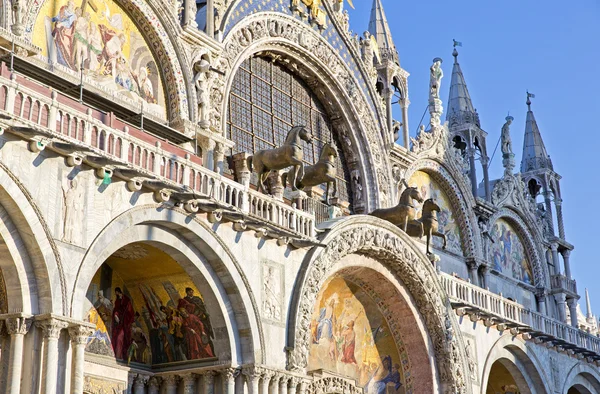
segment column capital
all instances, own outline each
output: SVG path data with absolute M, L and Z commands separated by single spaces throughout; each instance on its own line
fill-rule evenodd
M 552 252 L 557 252 L 558 250 L 558 244 L 556 242 L 552 242 L 550 245 L 550 250 L 551 248 Z
M 564 304 L 566 301 L 566 295 L 563 293 L 556 293 L 558 294 L 554 294 L 555 300 L 560 304 Z
M 193 373 L 185 373 L 187 374 L 179 375 L 184 384 L 184 385 L 188 385 L 193 384 L 195 383 L 198 376 L 197 374 Z
M 547 288 L 539 287 L 535 289 L 535 295 L 538 300 L 544 300 L 545 302 L 545 297 L 547 296 L 548 292 Z
M 214 379 L 216 375 L 216 372 L 211 370 L 207 371 L 203 371 L 202 374 L 203 377 L 207 383 L 212 384 L 214 383 Z
M 35 322 L 36 327 L 43 329 L 44 337 L 50 339 L 58 339 L 62 330 L 68 327 L 68 323 L 64 321 L 55 318 L 51 318 Z
M 168 376 L 163 376 L 162 379 L 164 383 L 167 387 L 176 387 L 180 379 L 179 376 L 175 375 L 166 375 Z
M 564 259 L 568 259 L 570 256 L 571 250 L 569 249 L 565 249 L 561 251 L 561 253 Z
M 33 322 L 31 319 L 24 317 L 10 317 L 6 319 L 5 318 L 4 323 L 7 331 L 9 335 L 25 335 L 29 330 Z
M 577 298 L 571 297 L 567 297 L 566 300 L 567 304 L 569 307 L 570 308 L 576 308 L 577 304 Z
M 156 388 L 160 388 L 160 385 L 162 380 L 161 378 L 157 376 L 152 376 L 148 381 L 148 386 L 151 387 Z
M 69 334 L 72 342 L 79 345 L 88 343 L 87 342 L 88 337 L 94 332 L 94 329 L 90 326 L 82 324 L 73 325 L 68 328 Z
M 251 379 L 261 378 L 264 372 L 265 371 L 261 368 L 256 366 L 250 366 L 246 367 L 242 367 L 242 374 Z
M 134 377 L 134 385 L 140 385 L 144 386 L 147 384 L 150 379 L 150 377 L 148 375 L 138 374 Z
M 233 368 L 228 368 L 221 370 L 221 373 L 226 380 L 230 380 L 235 378 L 240 375 L 240 370 L 239 368 L 235 368 L 231 367 Z

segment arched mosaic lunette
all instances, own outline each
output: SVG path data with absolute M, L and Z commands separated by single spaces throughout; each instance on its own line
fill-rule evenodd
M 326 246 L 308 254 L 303 265 L 303 274 L 297 278 L 288 327 L 288 369 L 301 371 L 306 368 L 311 340 L 310 323 L 314 307 L 319 291 L 330 276 L 332 267 L 345 256 L 352 254 L 361 254 L 372 258 L 382 264 L 400 278 L 412 297 L 422 317 L 435 354 L 438 372 L 443 392 L 456 394 L 471 391 L 465 380 L 468 368 L 460 331 L 446 294 L 441 287 L 434 269 L 430 262 L 409 237 L 396 227 L 389 223 L 376 218 L 359 215 L 339 221 L 322 241 Z
M 161 68 L 166 96 L 168 118 L 172 121 L 189 119 L 188 90 L 183 71 L 179 62 L 178 53 L 184 51 L 174 38 L 175 34 L 171 29 L 166 29 L 162 22 L 147 1 L 141 0 L 114 0 L 131 18 L 136 24 L 152 51 L 157 63 Z M 48 0 L 34 1 L 29 8 L 29 11 L 25 18 L 25 35 L 28 40 L 32 41 L 33 28 L 41 9 Z
M 437 161 L 430 159 L 421 159 L 414 162 L 405 172 L 405 179 L 409 180 L 411 176 L 418 171 L 422 171 L 428 173 L 440 186 L 449 199 L 456 214 L 460 226 L 461 240 L 462 247 L 466 257 L 474 257 L 481 254 L 481 245 L 476 240 L 480 235 L 473 209 L 475 202 L 469 190 L 465 191 L 464 187 L 459 186 L 455 179 L 445 167 Z
M 534 286 L 550 288 L 550 277 L 548 268 L 541 256 L 545 256 L 538 246 L 543 244 L 533 235 L 532 230 L 525 222 L 517 212 L 509 208 L 505 207 L 497 211 L 489 220 L 490 228 L 494 227 L 496 222 L 500 219 L 506 219 L 515 226 L 517 233 L 524 245 L 526 253 L 532 267 L 534 278 Z
M 291 17 L 276 13 L 258 13 L 244 19 L 234 27 L 225 40 L 222 58 L 228 77 L 221 103 L 213 103 L 216 107 L 221 109 L 222 128 L 225 129 L 227 107 L 226 97 L 231 88 L 234 73 L 242 62 L 253 54 L 263 51 L 275 52 L 311 70 L 313 78 L 328 90 L 330 98 L 334 101 L 339 109 L 339 114 L 355 135 L 349 135 L 348 140 L 358 149 L 363 171 L 363 185 L 371 180 L 376 180 L 374 184 L 368 185 L 369 203 L 369 211 L 380 205 L 387 206 L 391 201 L 390 168 L 386 150 L 379 131 L 382 127 L 369 109 L 368 100 L 345 63 L 327 41 L 314 31 L 308 30 L 303 23 Z

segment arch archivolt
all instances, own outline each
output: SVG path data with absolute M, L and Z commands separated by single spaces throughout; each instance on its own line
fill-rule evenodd
M 553 392 L 549 385 L 550 379 L 546 372 L 547 370 L 536 356 L 534 347 L 518 338 L 511 335 L 503 335 L 495 342 L 485 358 L 484 364 L 481 370 L 482 375 L 481 394 L 485 394 L 486 392 L 493 364 L 498 361 L 504 365 L 511 373 L 522 393 L 541 394 L 549 394 Z
M 408 180 L 416 171 L 423 171 L 430 175 L 440 186 L 450 200 L 453 209 L 458 219 L 461 237 L 461 244 L 466 257 L 474 257 L 482 254 L 480 242 L 476 242 L 481 236 L 475 215 L 473 209 L 475 202 L 468 188 L 463 184 L 458 183 L 455 177 L 441 164 L 437 161 L 432 159 L 419 159 L 412 164 L 405 172 L 404 179 Z
M 489 224 L 490 232 L 499 219 L 506 219 L 515 226 L 518 234 L 524 245 L 528 257 L 531 263 L 536 287 L 549 287 L 550 283 L 550 276 L 547 265 L 543 263 L 543 259 L 539 256 L 545 256 L 542 252 L 536 245 L 543 245 L 542 241 L 538 239 L 534 236 L 534 230 L 528 226 L 518 213 L 511 209 L 504 207 L 496 212 L 489 220 Z
M 6 284 L 9 312 L 42 313 L 66 314 L 68 307 L 68 300 L 65 273 L 60 253 L 41 211 L 33 197 L 25 186 L 10 170 L 4 162 L 0 161 L 0 232 L 1 240 L 10 256 L 0 267 Z
M 309 348 L 311 342 L 310 323 L 319 291 L 331 275 L 335 273 L 336 265 L 344 256 L 355 254 L 365 255 L 377 261 L 393 274 L 396 279 L 401 281 L 413 300 L 424 326 L 423 331 L 431 343 L 430 354 L 435 354 L 437 377 L 443 392 L 460 393 L 471 392 L 466 380 L 468 369 L 462 341 L 456 321 L 448 304 L 447 297 L 441 288 L 432 265 L 408 236 L 391 224 L 376 218 L 363 216 L 353 216 L 338 223 L 322 240 L 326 247 L 313 251 L 307 255 L 301 274 L 297 280 L 292 303 L 288 328 L 288 369 L 302 371 L 307 367 Z
M 221 55 L 222 63 L 228 78 L 223 85 L 223 93 L 218 95 L 221 102 L 212 103 L 221 113 L 222 129 L 226 128 L 227 94 L 231 89 L 235 72 L 244 60 L 257 53 L 264 52 L 275 53 L 287 62 L 287 67 L 308 82 L 329 110 L 333 122 L 342 123 L 342 127 L 337 128 L 341 142 L 345 142 L 345 155 L 349 163 L 357 163 L 362 172 L 363 189 L 367 191 L 367 210 L 371 210 L 380 204 L 387 205 L 391 200 L 390 170 L 380 132 L 382 127 L 370 109 L 367 98 L 362 91 L 355 78 L 343 60 L 324 38 L 311 29 L 307 29 L 304 23 L 284 14 L 268 12 L 263 12 L 246 17 L 229 32 L 224 44 L 225 48 Z
M 564 379 L 557 382 L 563 382 L 564 386 L 561 388 L 557 384 L 557 389 L 560 389 L 560 393 L 567 394 L 569 389 L 574 386 L 580 388 L 582 387 L 592 393 L 600 393 L 600 375 L 597 370 L 598 369 L 583 361 L 580 361 L 571 368 Z
M 97 270 L 118 249 L 134 242 L 146 243 L 161 249 L 175 259 L 199 288 L 208 289 L 207 309 L 211 304 L 217 313 L 211 313 L 211 317 L 221 315 L 225 318 L 219 324 L 225 327 L 229 340 L 229 352 L 232 362 L 241 364 L 266 361 L 254 358 L 261 354 L 260 349 L 264 349 L 264 340 L 255 297 L 239 264 L 222 240 L 206 224 L 195 218 L 190 218 L 183 210 L 168 208 L 157 205 L 148 205 L 129 210 L 112 221 L 97 237 L 88 250 L 76 275 L 72 298 L 71 316 L 75 318 L 82 318 L 83 303 L 88 286 Z M 242 336 L 241 332 L 249 332 Z
M 188 95 L 193 94 L 193 89 L 188 90 L 186 78 L 190 80 L 191 71 L 178 55 L 186 52 L 176 37 L 177 31 L 173 28 L 173 24 L 168 22 L 168 18 L 173 16 L 171 12 L 163 13 L 157 13 L 152 9 L 164 10 L 164 5 L 158 0 L 114 0 L 131 18 L 136 24 L 146 41 L 162 71 L 162 78 L 166 99 L 167 113 L 170 121 L 190 119 L 190 111 Z M 32 41 L 33 28 L 40 10 L 48 0 L 32 2 L 28 9 L 28 13 L 24 16 L 25 34 L 27 41 Z

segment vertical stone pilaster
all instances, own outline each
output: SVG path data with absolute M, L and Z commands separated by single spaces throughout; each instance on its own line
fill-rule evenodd
M 43 330 L 44 338 L 44 359 L 43 372 L 42 393 L 49 394 L 55 394 L 57 390 L 58 362 L 58 341 L 61 331 L 68 327 L 68 323 L 54 318 L 41 321 L 36 321 L 36 326 Z
M 71 394 L 80 394 L 83 392 L 84 380 L 84 352 L 88 337 L 93 333 L 93 329 L 89 326 L 81 324 L 83 325 L 76 325 L 69 327 L 69 333 L 71 340 L 73 358 L 72 365 L 71 390 Z
M 7 331 L 10 336 L 10 347 L 7 382 L 7 394 L 19 394 L 21 384 L 23 357 L 23 346 L 24 338 L 31 326 L 32 321 L 30 319 L 23 317 L 10 317 L 5 320 Z

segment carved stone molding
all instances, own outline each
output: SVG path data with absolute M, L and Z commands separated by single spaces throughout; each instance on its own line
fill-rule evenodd
M 449 322 L 454 333 L 460 333 L 445 293 L 440 286 L 434 269 L 430 262 L 416 247 L 409 237 L 391 224 L 375 219 L 360 217 L 353 217 L 342 221 L 322 242 L 328 246 L 309 255 L 310 260 L 306 263 L 306 270 L 297 290 L 295 318 L 290 325 L 291 348 L 288 352 L 288 370 L 302 371 L 307 367 L 309 350 L 311 341 L 310 323 L 318 293 L 327 279 L 333 274 L 333 266 L 345 256 L 352 254 L 361 254 L 375 259 L 392 271 L 397 277 L 402 278 L 404 285 L 413 297 L 422 316 L 428 333 L 432 343 L 440 379 L 445 393 L 465 393 L 468 389 L 465 378 L 468 374 L 468 366 L 459 334 L 447 337 Z
M 313 394 L 362 394 L 364 393 L 363 389 L 358 387 L 354 384 L 346 380 L 339 377 L 324 377 L 309 384 L 307 388 L 307 392 Z
M 387 205 L 391 199 L 390 168 L 381 135 L 379 130 L 383 127 L 372 110 L 368 100 L 353 74 L 334 48 L 319 34 L 305 26 L 302 22 L 283 14 L 264 12 L 246 17 L 231 30 L 224 43 L 225 49 L 221 55 L 223 67 L 227 77 L 223 92 L 215 96 L 223 102 L 213 102 L 214 108 L 220 108 L 222 127 L 225 128 L 226 100 L 237 67 L 247 58 L 253 54 L 263 51 L 276 51 L 295 61 L 291 68 L 297 67 L 299 73 L 304 73 L 308 69 L 312 77 L 322 81 L 321 85 L 328 90 L 327 95 L 337 110 L 345 115 L 346 121 L 353 130 L 354 146 L 358 149 L 357 156 L 361 158 L 365 179 L 375 180 L 376 185 L 369 187 L 369 194 L 373 202 L 377 200 L 383 205 Z
M 29 330 L 33 322 L 31 319 L 23 317 L 10 317 L 6 319 L 5 318 L 4 323 L 7 331 L 9 335 L 25 335 Z

